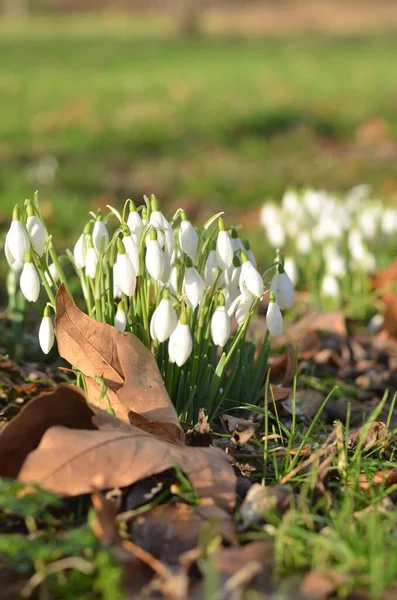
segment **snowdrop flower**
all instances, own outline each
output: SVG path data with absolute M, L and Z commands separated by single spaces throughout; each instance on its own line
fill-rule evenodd
M 140 269 L 139 250 L 138 245 L 134 238 L 132 234 L 130 235 L 125 235 L 123 238 L 123 242 L 126 251 L 134 267 L 135 273 L 137 277 L 140 273 Z
M 321 288 L 321 294 L 326 297 L 333 297 L 338 298 L 340 295 L 340 289 L 339 284 L 335 276 L 331 274 L 326 274 L 322 281 Z
M 300 208 L 299 203 L 299 198 L 297 193 L 293 190 L 286 190 L 282 198 L 281 203 L 283 211 L 284 212 L 294 217 L 299 209 Z
M 181 211 L 181 221 L 179 233 L 179 245 L 183 253 L 185 253 L 194 261 L 196 255 L 198 243 L 198 235 L 195 229 L 189 220 L 188 221 L 184 211 Z
M 168 253 L 164 251 L 163 256 L 164 254 L 164 270 L 162 275 L 160 279 L 158 280 L 161 285 L 166 286 L 169 281 L 170 280 L 172 267 L 171 266 L 171 259 Z
M 50 307 L 47 305 L 44 310 L 44 314 L 40 325 L 38 337 L 40 346 L 44 354 L 48 354 L 52 348 L 54 343 L 55 336 L 54 335 L 54 328 L 52 320 L 50 316 Z
M 324 251 L 324 256 L 326 265 L 326 269 L 329 274 L 338 277 L 344 277 L 346 273 L 346 262 L 343 256 L 341 256 L 336 248 L 331 246 L 332 247 L 326 247 Z
M 312 243 L 311 238 L 308 232 L 304 231 L 300 231 L 297 236 L 295 242 L 298 253 L 306 255 L 309 254 L 312 248 Z
M 126 252 L 123 242 L 118 238 L 117 245 L 118 249 L 117 260 L 116 259 L 117 266 L 115 271 L 116 277 L 114 278 L 121 292 L 127 296 L 131 296 L 134 294 L 136 285 L 136 275 L 134 267 L 129 257 Z
M 195 308 L 201 303 L 203 298 L 205 287 L 204 283 L 200 275 L 196 269 L 193 265 L 191 258 L 187 256 L 184 276 L 183 287 L 183 292 L 186 296 L 189 307 Z
M 149 274 L 155 281 L 160 281 L 164 272 L 165 266 L 165 256 L 159 244 L 157 237 L 157 231 L 153 226 L 150 230 L 149 236 L 146 240 L 146 251 L 145 262 L 146 268 Z
M 274 336 L 281 335 L 283 330 L 283 319 L 281 311 L 277 304 L 275 295 L 271 292 L 270 296 L 269 303 L 266 315 L 266 324 L 270 335 Z
M 136 244 L 139 244 L 140 239 L 144 226 L 144 224 L 141 217 L 137 211 L 134 203 L 130 200 L 130 211 L 127 220 L 127 225 Z
M 85 270 L 86 276 L 90 277 L 91 279 L 95 279 L 96 270 L 98 262 L 98 252 L 94 247 L 92 238 L 90 236 L 87 241 L 87 244 L 85 260 Z
M 287 309 L 292 307 L 294 303 L 295 297 L 295 293 L 293 285 L 288 275 L 285 271 L 284 267 L 280 264 L 278 267 L 278 272 L 274 276 L 271 282 L 271 291 L 275 294 L 276 302 L 280 309 Z
M 216 244 L 216 255 L 218 264 L 221 269 L 224 270 L 228 269 L 232 264 L 233 258 L 233 250 L 231 240 L 229 235 L 225 228 L 224 222 L 222 218 L 219 218 L 218 223 L 219 231 Z
M 286 257 L 284 263 L 284 268 L 289 277 L 290 278 L 293 285 L 296 286 L 299 276 L 298 271 L 295 260 L 291 257 Z
M 267 237 L 269 242 L 273 248 L 281 248 L 285 245 L 286 239 L 285 231 L 281 223 L 275 222 L 271 224 L 266 228 Z
M 231 304 L 240 293 L 240 289 L 239 288 L 241 271 L 242 269 L 240 260 L 238 256 L 234 256 L 233 261 L 233 265 L 230 276 L 228 271 L 223 272 L 228 275 L 226 285 L 223 291 L 227 292 L 228 300 Z
M 245 322 L 246 318 L 255 299 L 255 297 L 247 290 L 244 294 L 240 294 L 231 304 L 227 311 L 230 318 L 234 314 L 239 325 L 241 325 Z
M 48 281 L 49 286 L 53 286 L 53 280 L 55 284 L 57 284 L 59 280 L 59 276 L 58 272 L 54 263 L 51 263 L 48 267 L 49 273 L 45 272 L 45 276 L 47 283 Z
M 105 223 L 104 223 L 102 215 L 100 214 L 94 224 L 92 235 L 92 239 L 94 247 L 97 252 L 100 252 L 102 243 L 105 250 L 109 242 L 109 235 Z
M 234 226 L 231 230 L 231 241 L 233 252 L 235 252 L 239 250 L 244 250 L 244 247 L 242 242 L 235 227 Z
M 152 212 L 150 216 L 149 225 L 152 225 L 157 231 L 158 235 L 158 239 L 160 246 L 165 248 L 171 258 L 173 252 L 175 243 L 173 230 L 170 224 L 163 214 L 159 209 L 157 199 L 153 194 L 151 197 L 151 202 Z
M 209 253 L 205 264 L 204 271 L 204 280 L 207 287 L 213 286 L 216 280 L 218 274 L 219 268 L 216 251 L 213 248 Z
M 13 266 L 16 262 L 20 267 L 24 263 L 25 255 L 30 246 L 29 238 L 20 220 L 18 204 L 16 205 L 13 211 L 12 222 L 6 237 L 5 246 L 5 252 L 7 260 L 10 266 Z
M 167 340 L 171 335 L 177 326 L 178 322 L 177 315 L 167 294 L 166 294 L 160 302 L 158 306 L 153 313 L 150 324 L 150 334 L 153 341 L 158 341 L 161 343 Z
M 211 335 L 214 345 L 222 347 L 224 346 L 229 338 L 230 334 L 230 318 L 225 307 L 225 300 L 221 291 L 218 296 L 218 305 L 215 310 L 211 319 Z
M 40 257 L 44 254 L 46 238 L 45 231 L 43 226 L 39 220 L 34 214 L 33 208 L 30 203 L 27 206 L 27 219 L 26 226 L 31 245 L 35 251 Z
M 176 265 L 174 265 L 171 269 L 171 271 L 170 276 L 168 282 L 169 284 L 169 288 L 174 295 L 177 295 L 178 291 L 178 269 Z
M 170 337 L 168 345 L 168 353 L 170 362 L 175 363 L 180 367 L 184 365 L 188 359 L 193 349 L 193 342 L 190 330 L 188 325 L 186 311 L 183 310 L 177 325 Z
M 124 303 L 125 302 L 121 301 L 118 303 L 118 307 L 115 316 L 114 321 L 114 325 L 118 331 L 123 332 L 125 331 L 127 323 L 127 316 L 125 310 Z
M 75 245 L 73 250 L 73 254 L 76 266 L 81 269 L 85 268 L 86 258 L 86 251 L 87 243 L 90 237 L 92 226 L 92 221 L 85 225 L 83 233 L 79 237 Z
M 38 274 L 32 260 L 32 255 L 31 250 L 27 250 L 25 256 L 25 261 L 20 278 L 20 287 L 23 294 L 28 301 L 32 302 L 36 302 L 39 296 L 40 290 L 40 282 Z
M 245 252 L 241 252 L 241 270 L 239 280 L 239 285 L 241 293 L 244 294 L 246 290 L 247 290 L 256 297 L 259 298 L 263 295 L 264 291 L 264 284 L 261 276 L 249 260 Z
M 253 253 L 251 250 L 249 242 L 245 237 L 242 242 L 243 242 L 243 249 L 248 257 L 248 258 L 253 266 L 256 268 L 257 267 L 257 263 Z

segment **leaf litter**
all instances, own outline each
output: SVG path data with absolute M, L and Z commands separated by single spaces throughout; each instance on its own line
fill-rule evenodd
M 50 389 L 30 400 L 0 433 L 0 476 L 20 481 L 22 498 L 37 485 L 67 502 L 92 501 L 90 525 L 95 536 L 120 567 L 124 598 L 159 597 L 181 600 L 188 598 L 239 598 L 248 587 L 264 598 L 280 590 L 280 573 L 286 572 L 284 598 L 327 598 L 340 588 L 354 594 L 348 576 L 326 562 L 311 562 L 310 553 L 302 550 L 300 558 L 289 547 L 289 538 L 299 553 L 301 537 L 310 548 L 309 534 L 322 539 L 330 525 L 318 525 L 329 511 L 341 510 L 348 490 L 362 498 L 352 506 L 352 519 L 363 528 L 373 518 L 389 519 L 394 512 L 393 491 L 397 483 L 397 469 L 393 465 L 395 438 L 392 414 L 383 396 L 386 389 L 393 393 L 397 343 L 389 337 L 350 333 L 341 314 L 313 316 L 290 329 L 284 353 L 269 361 L 267 393 L 262 405 L 222 414 L 211 425 L 202 410 L 196 427 L 180 423 L 151 353 L 131 334 L 121 334 L 112 327 L 92 320 L 78 309 L 61 286 L 57 299 L 57 337 L 60 355 L 75 366 L 85 379 L 87 395 L 74 386 L 50 384 Z M 338 383 L 343 392 L 334 400 L 323 403 L 325 388 L 315 389 L 325 377 Z M 52 574 L 35 564 L 36 576 L 24 589 L 31 593 Z M 345 416 L 350 409 L 351 431 L 332 421 Z M 294 380 L 297 372 L 306 385 L 294 392 Z M 297 579 L 287 575 L 297 570 L 309 571 Z M 21 377 L 17 367 L 7 366 L 12 376 Z M 53 572 L 64 567 L 54 561 Z M 364 591 L 360 598 L 376 597 Z M 310 481 L 304 491 L 299 482 Z M 356 460 L 363 461 L 355 471 Z M 368 386 L 362 377 L 370 377 Z M 8 580 L 14 585 L 11 571 Z M 38 517 L 35 527 L 41 527 Z

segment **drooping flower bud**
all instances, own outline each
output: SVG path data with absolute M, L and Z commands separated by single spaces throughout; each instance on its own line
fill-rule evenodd
M 120 332 L 124 332 L 126 328 L 127 322 L 127 316 L 125 311 L 124 302 L 120 301 L 118 305 L 114 320 L 114 325 Z
M 175 242 L 174 237 L 174 233 L 172 228 L 170 224 L 158 207 L 158 202 L 156 197 L 153 194 L 151 197 L 151 205 L 152 211 L 150 217 L 149 224 L 153 226 L 157 230 L 158 236 L 158 241 L 161 247 L 163 247 L 168 253 L 170 257 L 172 256 L 174 249 Z
M 186 296 L 189 307 L 195 308 L 201 303 L 203 298 L 205 287 L 204 283 L 201 277 L 196 269 L 193 265 L 192 260 L 187 255 L 186 260 L 186 264 L 184 276 L 183 287 L 183 292 Z
M 229 338 L 230 334 L 230 318 L 227 312 L 225 305 L 225 300 L 221 291 L 218 296 L 218 305 L 215 310 L 212 316 L 211 321 L 211 335 L 214 345 L 222 347 L 224 346 Z
M 137 211 L 134 203 L 130 199 L 130 211 L 127 220 L 127 224 L 130 230 L 132 237 L 137 244 L 139 244 L 140 239 L 144 226 L 143 222 L 141 217 Z
M 229 235 L 225 228 L 224 222 L 222 218 L 219 218 L 218 223 L 219 232 L 217 237 L 216 250 L 217 261 L 219 266 L 222 270 L 226 270 L 232 265 L 233 257 L 233 250 L 231 240 Z
M 155 281 L 159 281 L 164 273 L 165 265 L 165 260 L 164 253 L 160 247 L 157 237 L 156 229 L 152 227 L 148 238 L 146 238 L 146 251 L 145 262 L 146 268 L 149 274 Z
M 233 252 L 235 252 L 239 250 L 244 250 L 244 247 L 242 242 L 235 227 L 232 227 L 231 232 L 231 241 Z
M 20 278 L 20 287 L 23 294 L 28 301 L 32 302 L 36 302 L 39 296 L 40 290 L 40 280 L 37 272 L 32 260 L 32 255 L 31 250 L 27 250 L 25 254 L 25 261 Z
M 340 288 L 337 278 L 332 274 L 326 274 L 322 281 L 321 286 L 321 296 L 328 297 L 339 298 L 340 294 Z
M 85 271 L 86 275 L 92 279 L 95 279 L 96 269 L 98 262 L 98 251 L 94 248 L 92 239 L 91 237 L 87 240 L 87 244 L 85 260 Z
M 123 242 L 127 253 L 134 267 L 135 272 L 137 276 L 140 274 L 139 247 L 134 238 L 131 233 L 131 235 L 127 235 L 123 237 Z
M 50 307 L 47 305 L 44 310 L 44 314 L 40 325 L 38 337 L 40 346 L 44 354 L 48 354 L 52 348 L 54 343 L 55 336 L 54 335 L 54 328 L 52 320 L 50 316 Z
M 284 266 L 280 264 L 278 267 L 278 272 L 274 276 L 271 282 L 271 291 L 275 294 L 276 302 L 280 309 L 287 309 L 292 307 L 294 303 L 295 297 L 295 293 L 293 285 L 288 275 L 285 271 Z
M 92 235 L 92 239 L 95 250 L 99 253 L 101 249 L 101 247 L 106 248 L 109 242 L 109 235 L 101 214 L 99 214 L 93 228 Z
M 217 254 L 215 249 L 211 249 L 208 255 L 207 260 L 205 264 L 204 271 L 204 280 L 207 287 L 211 287 L 215 282 L 218 272 L 219 267 L 217 258 Z
M 244 294 L 248 290 L 252 294 L 258 298 L 262 296 L 264 292 L 264 285 L 263 280 L 259 272 L 255 268 L 249 260 L 247 255 L 245 252 L 241 252 L 241 270 L 239 280 L 239 285 L 241 293 Z
M 26 226 L 31 245 L 37 254 L 41 256 L 44 254 L 46 238 L 45 231 L 43 226 L 39 220 L 35 215 L 31 204 L 29 203 L 27 206 L 27 219 Z
M 118 253 L 116 261 L 117 266 L 114 270 L 114 280 L 123 294 L 127 296 L 131 296 L 134 294 L 136 285 L 136 275 L 134 267 L 129 257 L 126 252 L 123 242 L 119 238 L 117 241 Z
M 152 316 L 150 324 L 150 334 L 153 341 L 158 341 L 161 343 L 167 340 L 171 335 L 177 326 L 178 322 L 177 315 L 167 294 L 159 303 Z
M 180 368 L 188 360 L 193 348 L 193 342 L 187 319 L 186 311 L 183 310 L 177 325 L 170 337 L 168 345 L 168 353 L 170 362 L 176 363 Z
M 14 208 L 12 220 L 9 230 L 6 237 L 5 246 L 5 252 L 7 260 L 10 266 L 12 266 L 16 263 L 21 266 L 24 262 L 26 251 L 30 248 L 29 238 L 20 220 L 19 209 L 18 204 Z
M 283 330 L 283 319 L 282 314 L 279 307 L 277 303 L 275 294 L 272 291 L 270 295 L 269 303 L 266 315 L 266 324 L 270 335 L 274 336 L 281 335 Z
M 181 211 L 181 221 L 179 233 L 179 244 L 182 252 L 186 254 L 194 261 L 196 255 L 198 242 L 198 235 L 195 229 L 189 220 L 188 221 L 184 211 Z

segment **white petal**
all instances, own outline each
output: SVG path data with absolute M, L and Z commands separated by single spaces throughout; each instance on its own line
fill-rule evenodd
M 101 248 L 102 239 L 104 239 L 104 249 L 106 248 L 109 242 L 109 235 L 104 221 L 96 221 L 93 228 L 92 237 L 94 247 L 98 253 Z
M 39 277 L 33 263 L 25 263 L 21 273 L 20 282 L 20 287 L 23 294 L 28 301 L 32 302 L 36 302 L 38 298 L 40 291 L 40 282 Z
M 160 280 L 163 274 L 165 266 L 165 259 L 164 254 L 159 245 L 157 240 L 146 239 L 146 253 L 145 262 L 146 268 L 148 272 L 156 281 Z
M 10 228 L 7 235 L 8 249 L 9 254 L 13 256 L 14 260 L 18 262 L 24 262 L 25 256 L 26 251 L 29 249 L 30 245 L 28 236 L 21 222 L 14 219 L 11 223 Z
M 120 332 L 124 332 L 126 328 L 127 320 L 127 316 L 124 310 L 118 309 L 115 316 L 114 321 L 114 325 Z
M 202 279 L 197 270 L 193 267 L 188 267 L 185 269 L 184 282 L 183 287 L 189 303 L 194 309 L 202 301 L 204 293 L 205 288 L 204 283 Z
M 266 316 L 266 320 L 267 328 L 270 334 L 274 336 L 281 335 L 283 330 L 283 320 L 281 312 L 279 307 L 276 302 L 269 302 L 268 308 Z
M 216 247 L 216 251 L 217 261 L 221 269 L 224 270 L 228 268 L 232 265 L 233 261 L 233 251 L 231 242 L 230 237 L 227 231 L 219 231 L 217 239 Z
M 189 255 L 193 262 L 197 251 L 198 239 L 198 235 L 192 224 L 188 221 L 182 221 L 180 226 L 179 237 L 179 244 L 183 252 Z
M 89 247 L 86 252 L 86 263 L 85 267 L 86 275 L 91 278 L 94 279 L 95 277 L 97 264 L 98 262 L 98 254 L 95 248 Z
M 44 354 L 48 354 L 50 351 L 54 343 L 54 329 L 52 321 L 49 316 L 44 316 L 41 322 L 39 330 L 39 336 L 38 334 L 40 346 Z
M 45 247 L 45 232 L 43 227 L 39 220 L 36 216 L 31 216 L 27 218 L 26 225 L 31 244 L 33 248 L 39 256 L 43 255 Z
M 127 254 L 118 254 L 116 263 L 117 262 L 118 266 L 116 270 L 118 280 L 117 282 L 121 292 L 128 296 L 132 296 L 134 294 L 136 285 L 136 276 L 133 264 Z
M 226 343 L 229 338 L 230 334 L 230 319 L 224 306 L 220 306 L 216 308 L 216 309 L 212 317 L 211 322 L 211 335 L 213 342 L 215 345 L 223 347 Z

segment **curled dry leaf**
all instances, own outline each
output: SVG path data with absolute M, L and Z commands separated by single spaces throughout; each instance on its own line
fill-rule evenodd
M 277 510 L 281 514 L 288 510 L 291 501 L 292 493 L 291 489 L 285 485 L 263 486 L 255 482 L 248 491 L 240 510 L 242 519 L 245 526 L 261 523 L 266 519 L 266 514 L 273 510 Z
M 349 445 L 352 448 L 356 447 L 360 442 L 364 450 L 368 448 L 374 444 L 381 441 L 385 439 L 388 433 L 387 425 L 381 421 L 374 421 L 369 428 L 365 425 L 356 432 L 352 434 L 350 438 Z M 366 439 L 362 439 L 364 435 Z
M 183 434 L 174 408 L 168 396 L 154 357 L 150 351 L 132 333 L 121 333 L 114 327 L 96 321 L 77 308 L 68 294 L 65 287 L 61 285 L 58 291 L 56 301 L 56 330 L 58 349 L 61 356 L 76 367 L 86 376 L 89 402 L 106 409 L 105 403 L 99 401 L 100 386 L 94 381 L 95 376 L 102 378 L 107 387 L 111 406 L 117 417 L 129 424 L 131 411 L 136 414 L 130 419 L 137 419 L 136 415 L 140 415 L 151 422 L 150 432 L 165 436 L 168 441 L 183 442 Z M 159 431 L 155 431 L 154 423 L 159 423 Z
M 309 572 L 302 580 L 299 590 L 302 600 L 325 600 L 340 586 L 346 583 L 346 576 L 338 571 L 329 569 L 327 570 L 320 570 Z

